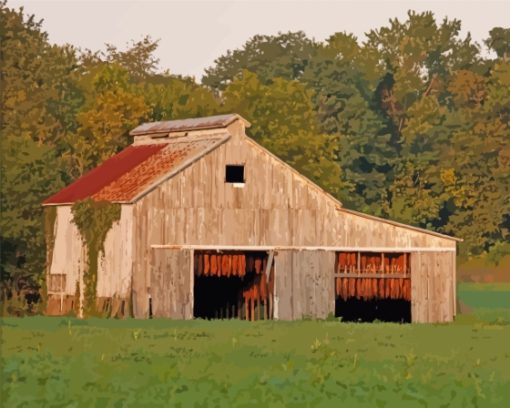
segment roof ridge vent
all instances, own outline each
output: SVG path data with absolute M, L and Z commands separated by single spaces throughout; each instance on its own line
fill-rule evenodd
M 131 136 L 146 136 L 156 134 L 158 135 L 165 134 L 169 135 L 178 132 L 205 130 L 213 129 L 224 128 L 236 121 L 241 120 L 247 128 L 251 124 L 238 114 L 225 114 L 223 115 L 219 115 L 204 117 L 153 122 L 144 123 L 133 129 L 130 133 Z
M 172 138 L 185 137 L 190 135 L 190 132 L 188 131 L 172 131 L 167 134 L 167 137 Z

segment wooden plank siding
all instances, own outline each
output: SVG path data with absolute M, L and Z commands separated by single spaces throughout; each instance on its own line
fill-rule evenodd
M 49 275 L 48 280 L 53 281 L 51 275 L 61 275 L 65 276 L 65 285 L 60 288 L 51 288 L 47 293 L 55 293 L 74 296 L 76 291 L 76 285 L 79 279 L 82 274 L 87 261 L 84 255 L 82 238 L 76 225 L 72 221 L 72 217 L 71 206 L 58 206 L 55 221 L 55 238 L 52 258 L 49 267 Z
M 153 317 L 163 317 L 175 319 L 193 319 L 193 268 L 192 264 L 193 260 L 192 250 L 153 249 L 151 252 L 151 282 L 150 295 L 152 299 L 152 309 Z
M 293 292 L 294 294 L 292 275 L 293 251 L 279 251 L 275 256 L 275 273 L 274 296 L 274 318 L 278 320 L 293 320 Z
M 326 318 L 330 313 L 334 313 L 335 304 L 334 283 L 334 273 L 335 253 L 330 251 L 299 251 L 285 250 L 278 252 L 275 256 L 275 319 L 284 320 L 292 320 L 306 318 Z
M 454 288 L 455 254 L 444 252 L 417 252 L 411 254 L 411 309 L 412 321 L 417 323 L 438 322 L 451 322 L 455 315 L 455 297 Z

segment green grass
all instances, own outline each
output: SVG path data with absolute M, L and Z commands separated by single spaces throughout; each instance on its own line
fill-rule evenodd
M 474 308 L 493 309 L 510 309 L 510 283 L 492 283 L 488 284 L 470 283 L 461 283 L 458 288 L 458 293 L 459 299 L 469 306 Z
M 467 291 L 482 292 L 490 293 L 495 292 L 505 292 L 510 293 L 510 282 L 500 283 L 479 283 L 463 282 L 458 285 L 460 294 L 461 294 Z
M 84 320 L 39 317 L 2 319 L 2 406 L 52 406 L 73 407 L 134 406 L 138 407 L 167 406 L 310 406 L 425 407 L 510 406 L 510 309 L 480 307 L 471 314 L 460 316 L 453 325 L 350 324 L 328 321 L 277 322 L 132 320 Z

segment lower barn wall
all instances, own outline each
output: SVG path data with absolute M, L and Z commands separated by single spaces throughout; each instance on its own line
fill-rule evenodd
M 132 206 L 123 205 L 120 221 L 113 225 L 105 240 L 105 256 L 99 261 L 97 291 L 99 311 L 105 311 L 109 315 L 128 303 L 132 294 L 134 316 L 140 318 L 148 317 L 149 294 L 153 298 L 153 316 L 188 319 L 193 317 L 193 291 L 192 250 L 152 249 L 148 245 L 144 254 L 138 252 L 137 259 L 133 258 L 135 231 L 132 215 Z M 275 318 L 286 320 L 299 319 L 304 317 L 323 318 L 334 311 L 334 252 L 324 251 L 313 251 L 279 250 L 275 257 Z M 451 322 L 456 314 L 455 305 L 455 252 L 415 252 L 411 253 L 412 322 Z M 77 283 L 82 278 L 86 262 L 86 251 L 78 230 L 72 221 L 71 206 L 59 206 L 55 223 L 55 242 L 49 270 L 48 314 L 66 314 L 76 309 L 75 298 Z M 136 275 L 132 269 L 133 262 L 143 264 L 146 258 L 150 264 L 146 274 L 141 267 Z M 163 274 L 164 268 L 170 268 L 170 275 Z M 127 314 L 130 308 L 124 307 L 123 315 Z M 137 285 L 131 285 L 131 276 Z
M 453 321 L 455 314 L 455 284 L 456 256 L 455 252 L 415 252 L 411 254 L 411 314 L 412 322 L 417 323 L 440 323 Z
M 121 318 L 130 316 L 129 303 L 130 298 L 106 297 L 98 297 L 96 300 L 96 310 L 99 316 Z M 52 293 L 48 295 L 45 314 L 51 316 L 72 315 L 77 312 L 78 305 L 76 305 L 76 296 L 72 295 L 68 295 Z
M 296 320 L 309 317 L 323 319 L 335 310 L 334 274 L 335 252 L 318 250 L 278 250 L 275 254 L 274 319 L 283 320 Z M 455 252 L 412 252 L 411 257 L 411 307 L 412 323 L 436 323 L 451 322 L 455 315 Z M 152 313 L 154 317 L 163 317 L 177 319 L 193 319 L 193 249 L 179 249 L 159 248 L 151 250 L 151 265 L 149 293 L 152 300 Z M 145 297 L 148 310 L 149 298 Z
M 286 320 L 294 320 L 308 317 L 324 319 L 335 310 L 334 276 L 335 253 L 331 251 L 304 251 L 279 250 L 275 257 L 275 281 L 274 294 L 275 300 L 274 315 L 275 319 Z
M 86 262 L 82 239 L 79 230 L 73 222 L 73 216 L 71 210 L 71 206 L 57 206 L 54 230 L 54 245 L 47 278 L 48 288 L 48 294 L 55 294 L 67 296 L 74 296 L 76 291 L 76 285 L 80 276 L 82 275 Z M 61 279 L 53 279 L 59 274 Z M 63 285 L 59 285 L 55 281 L 60 281 Z
M 69 295 L 50 293 L 47 297 L 45 314 L 49 316 L 57 316 L 70 314 L 74 313 L 75 309 L 75 295 Z
M 46 313 L 50 315 L 67 314 L 79 308 L 75 305 L 77 285 L 80 281 L 80 296 L 83 296 L 83 275 L 87 268 L 88 263 L 86 246 L 77 227 L 73 221 L 71 206 L 57 206 L 57 211 L 54 229 L 55 239 L 51 259 L 48 259 L 49 266 L 47 278 L 48 298 Z M 122 205 L 120 221 L 114 223 L 106 236 L 104 244 L 104 254 L 100 253 L 98 261 L 98 270 L 96 291 L 98 311 L 110 315 L 117 315 L 117 304 L 121 305 L 119 309 L 126 309 L 121 315 L 127 315 L 126 302 L 130 302 L 131 290 L 133 239 L 132 205 Z

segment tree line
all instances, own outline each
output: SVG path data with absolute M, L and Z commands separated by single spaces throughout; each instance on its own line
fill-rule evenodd
M 0 3 L 1 113 L 0 127 L 1 153 L 1 270 L 3 299 L 26 293 L 36 296 L 44 280 L 45 246 L 41 201 L 132 142 L 127 132 L 141 122 L 195 117 L 230 112 L 239 113 L 251 122 L 250 136 L 340 199 L 345 207 L 463 238 L 460 248 L 461 257 L 488 253 L 495 261 L 510 252 L 510 28 L 494 27 L 482 45 L 473 41 L 469 34 L 461 35 L 461 21 L 454 19 L 437 20 L 432 12 L 409 12 L 405 21 L 390 19 L 388 25 L 369 31 L 363 41 L 346 32 L 336 32 L 324 41 L 317 41 L 300 31 L 252 37 L 241 48 L 224 53 L 206 70 L 201 82 L 160 70 L 155 53 L 159 42 L 148 37 L 128 45 L 124 50 L 108 44 L 103 53 L 52 44 L 38 19 L 12 8 L 5 1 Z

